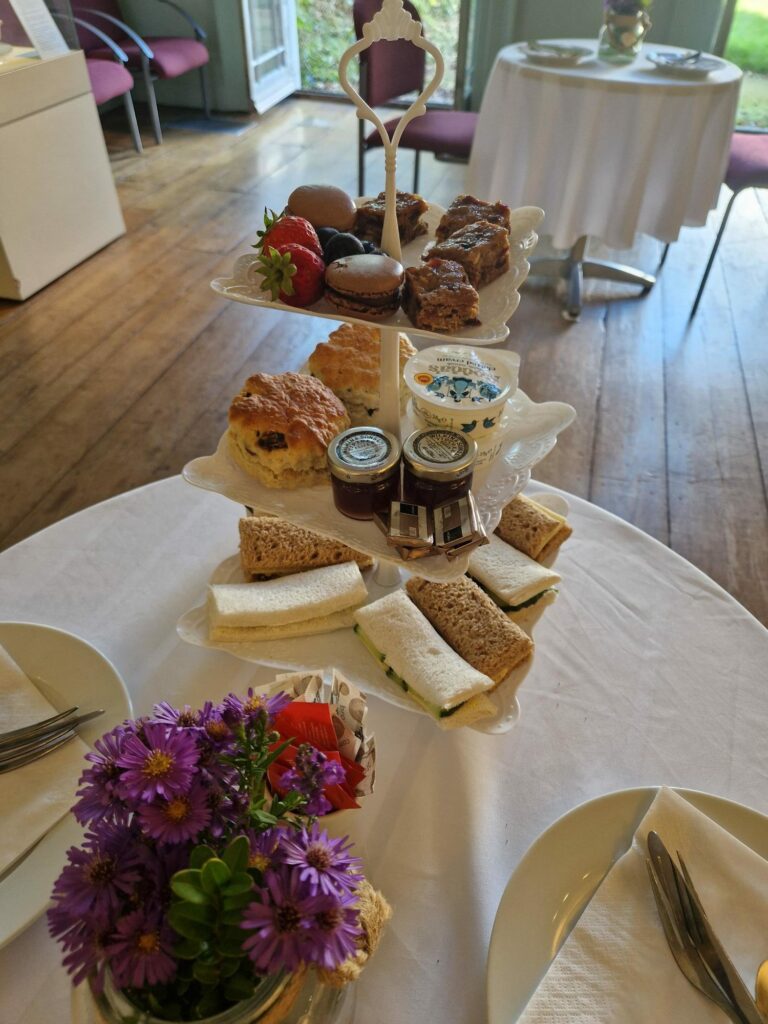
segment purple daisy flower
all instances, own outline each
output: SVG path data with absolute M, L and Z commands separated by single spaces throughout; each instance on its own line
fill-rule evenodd
M 160 724 L 144 723 L 143 730 L 144 743 L 137 735 L 127 739 L 117 765 L 123 769 L 119 792 L 126 799 L 134 801 L 151 800 L 157 797 L 168 799 L 187 790 L 199 757 L 194 738 L 191 734 Z
M 103 990 L 104 976 L 107 964 L 106 945 L 109 939 L 109 931 L 94 925 L 86 919 L 77 918 L 73 921 L 69 914 L 59 903 L 48 910 L 49 930 L 52 936 L 56 937 L 65 951 L 62 961 L 63 965 L 72 978 L 73 984 L 78 985 L 88 977 L 97 994 Z
M 182 709 L 175 708 L 165 700 L 154 705 L 153 710 L 153 722 L 176 726 L 182 728 L 199 728 L 201 725 L 200 712 L 185 704 Z
M 332 805 L 323 794 L 323 789 L 328 786 L 342 783 L 346 777 L 343 766 L 338 762 L 329 758 L 310 744 L 304 743 L 298 747 L 293 766 L 284 773 L 280 780 L 280 787 L 283 792 L 298 791 L 308 799 L 303 809 L 306 814 L 313 816 L 321 816 L 332 809 Z
M 265 694 L 257 695 L 250 686 L 244 699 L 233 693 L 224 698 L 221 708 L 224 719 L 233 724 L 237 724 L 241 722 L 252 723 L 263 716 L 269 726 L 277 715 L 291 703 L 291 699 L 287 694 L 280 692 L 272 696 Z
M 264 873 L 269 869 L 274 867 L 279 863 L 280 857 L 279 849 L 280 845 L 280 835 L 283 830 L 272 828 L 260 833 L 256 833 L 253 829 L 249 829 L 246 834 L 250 846 L 248 868 L 257 870 Z
M 322 895 L 322 906 L 316 907 L 310 932 L 312 940 L 313 962 L 326 969 L 333 970 L 356 952 L 358 941 L 362 934 L 356 902 L 356 897 L 349 893 L 341 895 Z
M 230 745 L 234 739 L 234 735 L 229 725 L 223 718 L 221 711 L 208 702 L 201 713 L 202 728 L 208 741 L 217 749 Z
M 308 887 L 300 882 L 297 873 L 270 871 L 265 874 L 265 886 L 256 890 L 257 902 L 252 903 L 245 909 L 240 927 L 250 932 L 243 945 L 258 972 L 268 974 L 283 969 L 290 971 L 296 970 L 302 963 L 313 960 L 318 941 L 310 930 L 314 923 L 314 914 L 324 909 L 323 898 L 311 893 Z
M 166 800 L 160 799 L 148 805 L 143 805 L 138 812 L 140 822 L 144 832 L 155 839 L 167 844 L 176 844 L 195 839 L 209 825 L 211 818 L 211 811 L 208 801 L 208 789 L 199 783 L 192 787 L 188 793 L 175 795 Z
M 145 986 L 167 983 L 175 976 L 177 967 L 172 955 L 172 951 L 175 935 L 158 910 L 137 909 L 118 921 L 115 936 L 106 948 L 114 981 L 118 988 L 141 988 Z
M 89 915 L 103 922 L 109 921 L 119 910 L 123 899 L 140 879 L 132 834 L 129 829 L 104 823 L 95 831 L 86 835 L 82 848 L 71 847 L 67 854 L 69 862 L 63 869 L 54 885 L 53 898 L 59 902 L 72 919 Z
M 126 809 L 118 795 L 118 788 L 121 772 L 117 762 L 122 754 L 125 741 L 130 734 L 123 726 L 119 726 L 99 738 L 95 743 L 95 750 L 86 754 L 85 759 L 93 765 L 83 772 L 79 781 L 80 789 L 76 792 L 79 799 L 73 808 L 74 815 L 81 824 L 88 824 L 94 821 L 103 819 L 124 822 L 127 815 Z
M 299 832 L 285 833 L 280 840 L 279 856 L 282 862 L 298 869 L 300 880 L 308 883 L 312 891 L 331 895 L 353 891 L 362 879 L 361 860 L 348 854 L 352 846 L 348 836 L 340 839 L 331 839 L 327 832 L 314 823 L 309 830 L 303 829 Z

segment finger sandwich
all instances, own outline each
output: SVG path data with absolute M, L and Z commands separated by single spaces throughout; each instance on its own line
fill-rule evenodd
M 518 495 L 504 507 L 499 524 L 495 532 L 506 542 L 536 561 L 541 562 L 549 558 L 572 533 L 572 529 L 564 517 L 523 495 Z
M 346 562 L 257 583 L 210 585 L 208 592 L 209 638 L 214 641 L 235 642 L 252 642 L 321 633 L 354 625 L 353 612 L 367 597 L 367 589 L 356 562 Z
M 534 643 L 525 632 L 512 622 L 480 586 L 465 575 L 453 581 L 441 583 L 413 577 L 406 583 L 406 593 L 439 633 L 462 658 L 477 670 L 487 675 L 498 685 L 515 669 L 532 656 Z
M 355 631 L 368 650 L 380 663 L 386 674 L 433 716 L 443 728 L 451 728 L 495 715 L 496 707 L 486 694 L 495 687 L 494 680 L 465 661 L 440 635 L 402 589 L 398 590 L 377 601 L 358 609 L 355 613 Z
M 309 530 L 273 516 L 254 515 L 241 518 L 239 524 L 241 566 L 246 577 L 265 577 L 286 575 L 345 562 L 355 562 L 362 569 L 373 566 L 373 557 L 356 550 L 339 541 L 324 537 Z
M 513 614 L 542 601 L 549 603 L 557 597 L 555 587 L 561 580 L 560 576 L 502 540 L 498 535 L 489 535 L 489 544 L 476 550 L 469 556 L 468 573 L 489 595 L 504 612 Z

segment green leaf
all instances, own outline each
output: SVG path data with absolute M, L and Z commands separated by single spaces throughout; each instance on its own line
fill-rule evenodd
M 187 882 L 183 881 L 179 881 L 174 877 L 171 882 L 171 886 L 172 890 L 176 896 L 190 904 L 205 905 L 208 901 L 208 896 L 201 890 Z
M 239 969 L 241 961 L 241 957 L 232 958 L 223 960 L 220 966 L 220 974 L 222 979 L 228 978 L 234 975 Z
M 240 925 L 242 918 L 242 909 L 226 909 L 220 916 L 221 923 L 229 925 L 238 926 Z
M 251 877 L 247 872 L 243 871 L 233 875 L 231 881 L 226 885 L 222 891 L 225 896 L 229 896 L 251 891 L 253 887 L 253 881 Z
M 242 910 L 252 902 L 252 896 L 250 892 L 228 896 L 224 896 L 222 900 L 222 906 L 224 911 Z
M 195 869 L 201 869 L 206 862 L 211 858 L 216 856 L 215 852 L 209 847 L 205 845 L 201 845 L 194 848 L 190 856 L 190 868 Z
M 221 998 L 218 989 L 207 989 L 195 1007 L 195 1011 L 197 1015 L 197 1019 L 204 1019 L 215 1015 L 223 1006 Z
M 174 946 L 174 955 L 185 960 L 193 960 L 198 956 L 203 948 L 203 944 L 199 939 L 185 938 Z
M 265 829 L 275 825 L 278 819 L 272 814 L 268 812 L 260 810 L 256 810 L 252 812 L 251 816 L 259 826 Z
M 221 930 L 216 947 L 218 952 L 225 957 L 237 957 L 239 958 L 243 956 L 243 942 L 246 937 L 245 931 L 237 927 L 231 926 L 227 926 Z
M 194 921 L 180 914 L 178 905 L 173 905 L 168 912 L 168 921 L 176 932 L 184 938 L 192 939 L 207 940 L 210 936 L 210 928 L 202 922 Z
M 215 920 L 215 913 L 214 908 L 208 905 L 203 905 L 185 902 L 181 902 L 173 905 L 177 915 L 189 920 L 212 924 Z
M 202 870 L 202 881 L 203 889 L 208 893 L 212 895 L 216 894 L 231 878 L 231 872 L 225 861 L 215 857 L 207 861 Z
M 224 987 L 224 994 L 225 998 L 234 1002 L 246 999 L 252 994 L 255 986 L 255 977 L 247 978 L 241 974 L 237 974 L 229 979 Z
M 223 854 L 223 859 L 233 874 L 233 875 L 246 870 L 248 864 L 250 852 L 250 846 L 247 836 L 241 835 L 232 840 Z
M 193 971 L 194 977 L 203 984 L 210 985 L 215 985 L 219 980 L 219 971 L 217 966 L 203 963 L 198 961 L 194 964 Z

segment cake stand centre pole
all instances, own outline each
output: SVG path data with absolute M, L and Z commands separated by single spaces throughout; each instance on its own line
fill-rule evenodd
M 401 374 L 399 352 L 399 332 L 397 327 L 389 326 L 381 326 L 380 368 L 380 396 L 378 425 L 400 439 L 401 435 L 400 416 L 400 380 Z

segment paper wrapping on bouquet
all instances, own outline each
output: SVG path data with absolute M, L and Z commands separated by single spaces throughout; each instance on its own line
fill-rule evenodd
M 281 737 L 294 740 L 270 767 L 268 775 L 270 784 L 277 792 L 281 789 L 280 781 L 284 773 L 293 766 L 298 746 L 303 743 L 309 743 L 331 759 L 343 765 L 346 777 L 344 784 L 325 787 L 323 793 L 335 810 L 360 807 L 357 798 L 365 797 L 373 791 L 375 772 L 375 738 L 366 726 L 368 710 L 365 695 L 334 669 L 331 683 L 326 685 L 320 672 L 292 673 L 276 676 L 274 688 L 292 696 L 292 703 L 275 717 L 274 727 Z

